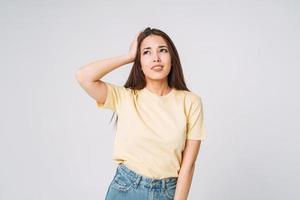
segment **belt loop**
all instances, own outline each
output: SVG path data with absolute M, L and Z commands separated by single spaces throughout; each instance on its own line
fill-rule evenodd
M 165 180 L 162 180 L 162 188 L 165 189 L 166 189 L 166 187 Z
M 135 188 L 137 188 L 142 177 L 141 177 L 139 174 L 133 184 Z

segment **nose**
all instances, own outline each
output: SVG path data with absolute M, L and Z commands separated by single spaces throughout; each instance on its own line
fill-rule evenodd
M 158 53 L 154 53 L 153 56 L 153 61 L 156 62 L 160 61 L 160 59 L 158 55 Z

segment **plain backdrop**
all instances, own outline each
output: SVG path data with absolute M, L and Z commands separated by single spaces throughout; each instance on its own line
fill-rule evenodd
M 32 1 L 2 0 L 0 4 L 0 67 L 1 110 L 0 121 L 0 200 L 98 200 L 103 199 L 117 167 L 112 161 L 114 131 L 113 122 L 109 124 L 113 111 L 97 108 L 95 101 L 80 87 L 75 78 L 75 73 L 78 68 L 92 61 L 122 55 L 127 52 L 135 34 L 148 26 L 165 31 L 172 39 L 176 46 L 180 56 L 187 85 L 189 89 L 202 97 L 204 109 L 204 119 L 208 139 L 202 143 L 198 157 L 192 185 L 189 195 L 189 200 L 276 200 L 299 199 L 300 170 L 299 85 L 299 68 L 300 2 L 295 0 L 235 0 L 161 1 L 157 0 L 147 1 L 84 1 L 50 0 Z M 103 80 L 123 86 L 128 77 L 132 64 L 128 64 L 106 75 Z

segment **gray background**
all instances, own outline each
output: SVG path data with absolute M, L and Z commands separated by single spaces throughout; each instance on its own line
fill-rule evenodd
M 190 200 L 234 200 L 299 199 L 298 189 L 300 184 L 299 133 L 299 63 L 299 16 L 300 8 L 299 1 L 286 0 L 276 1 L 216 1 L 111 1 L 6 1 L 2 0 L 0 6 L 0 21 L 1 25 L 0 40 L 1 91 L 0 164 L 0 200 L 95 200 L 104 199 L 107 188 L 114 174 L 116 166 L 112 161 L 112 149 L 114 132 L 113 123 L 108 124 L 113 112 L 109 110 L 98 109 L 92 98 L 87 95 L 75 80 L 75 73 L 78 68 L 91 61 L 125 54 L 135 34 L 147 26 L 159 28 L 169 34 L 178 49 L 188 87 L 203 98 L 207 139 L 202 143 L 189 196 Z M 131 64 L 122 67 L 105 76 L 103 80 L 122 85 L 127 81 Z

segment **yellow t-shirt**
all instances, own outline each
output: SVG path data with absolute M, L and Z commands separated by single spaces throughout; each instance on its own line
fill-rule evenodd
M 200 140 L 204 140 L 206 137 L 203 121 L 203 110 L 201 97 L 189 91 L 172 89 L 167 95 L 160 96 L 150 91 L 146 87 L 140 90 L 136 90 L 136 92 L 132 89 L 106 82 L 107 88 L 107 97 L 104 104 L 96 102 L 97 107 L 109 109 L 116 112 L 118 116 L 118 120 L 114 142 L 113 155 L 113 161 L 118 164 L 122 163 L 141 175 L 152 178 L 157 178 L 178 177 L 182 159 L 182 153 L 185 147 L 186 139 Z

